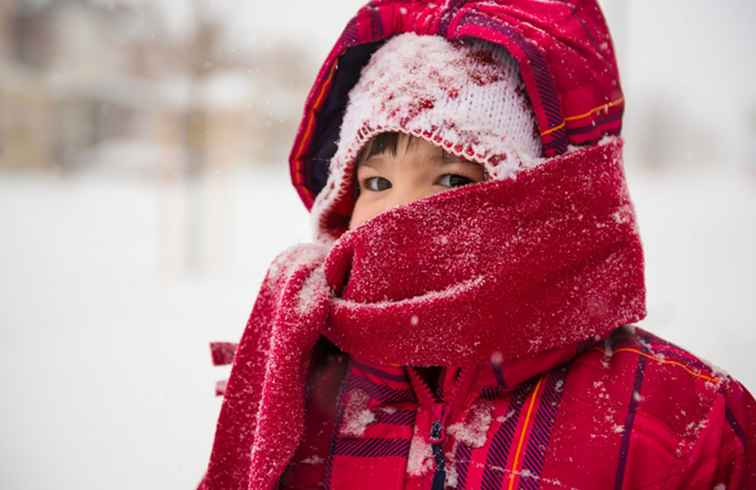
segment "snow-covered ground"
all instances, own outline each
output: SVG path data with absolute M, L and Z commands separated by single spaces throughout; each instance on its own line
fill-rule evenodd
M 188 202 L 186 187 L 93 176 L 70 180 L 29 175 L 0 175 L 0 357 L 2 404 L 0 411 L 0 488 L 11 490 L 61 488 L 94 489 L 193 488 L 207 463 L 220 402 L 213 394 L 214 381 L 227 377 L 228 367 L 211 367 L 208 340 L 238 340 L 268 262 L 284 247 L 307 238 L 310 225 L 282 167 L 275 171 L 217 174 L 203 183 Z M 739 377 L 751 390 L 756 390 L 756 333 L 756 264 L 756 180 L 738 175 L 629 175 L 646 249 L 649 315 L 641 324 Z M 183 257 L 191 251 L 205 270 L 190 273 L 182 269 Z M 201 217 L 187 235 L 185 210 Z M 187 236 L 192 236 L 197 248 L 186 247 Z

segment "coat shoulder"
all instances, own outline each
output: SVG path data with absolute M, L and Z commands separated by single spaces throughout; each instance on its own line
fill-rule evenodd
M 694 392 L 704 391 L 715 394 L 726 389 L 729 384 L 735 381 L 726 371 L 674 343 L 637 326 L 628 325 L 615 329 L 609 336 L 594 343 L 578 358 L 586 367 L 597 369 L 603 375 L 608 375 L 621 384 L 623 378 L 627 378 L 629 373 L 632 381 L 649 392 L 653 389 L 662 390 L 669 394 L 683 397 Z
M 631 411 L 638 417 L 651 420 L 662 431 L 678 438 L 691 431 L 700 420 L 706 419 L 717 402 L 727 394 L 730 385 L 737 382 L 727 373 L 676 344 L 635 326 L 624 326 L 616 329 L 607 337 L 596 341 L 574 360 L 567 383 L 576 388 L 572 393 L 576 398 L 586 403 L 614 406 L 619 413 Z

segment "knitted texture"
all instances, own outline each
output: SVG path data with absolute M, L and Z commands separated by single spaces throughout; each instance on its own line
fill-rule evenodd
M 541 154 L 541 145 L 534 118 L 516 62 L 503 48 L 477 39 L 450 41 L 440 36 L 405 33 L 391 39 L 375 52 L 362 71 L 358 82 L 349 93 L 349 99 L 341 128 L 337 151 L 331 160 L 328 183 L 315 201 L 312 213 L 316 236 L 328 239 L 326 216 L 334 206 L 350 208 L 350 191 L 356 156 L 370 138 L 382 132 L 396 131 L 422 138 L 452 153 L 483 165 L 491 179 L 503 179 L 512 176 L 520 169 L 537 163 Z

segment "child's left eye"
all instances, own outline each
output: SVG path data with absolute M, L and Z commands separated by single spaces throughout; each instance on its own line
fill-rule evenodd
M 443 174 L 438 180 L 439 184 L 448 187 L 455 187 L 464 185 L 475 182 L 473 180 L 467 177 L 461 175 L 455 174 Z

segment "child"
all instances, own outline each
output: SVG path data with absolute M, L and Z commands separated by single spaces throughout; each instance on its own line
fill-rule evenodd
M 623 102 L 610 38 L 596 1 L 550 2 L 527 0 L 434 3 L 386 0 L 369 3 L 349 24 L 323 66 L 309 97 L 291 156 L 293 183 L 313 215 L 317 241 L 293 247 L 279 255 L 270 267 L 234 356 L 208 469 L 198 488 L 463 489 L 756 489 L 756 403 L 741 383 L 670 343 L 632 324 L 646 317 L 642 249 L 622 168 L 620 131 Z M 214 343 L 215 363 L 228 362 L 230 353 Z

